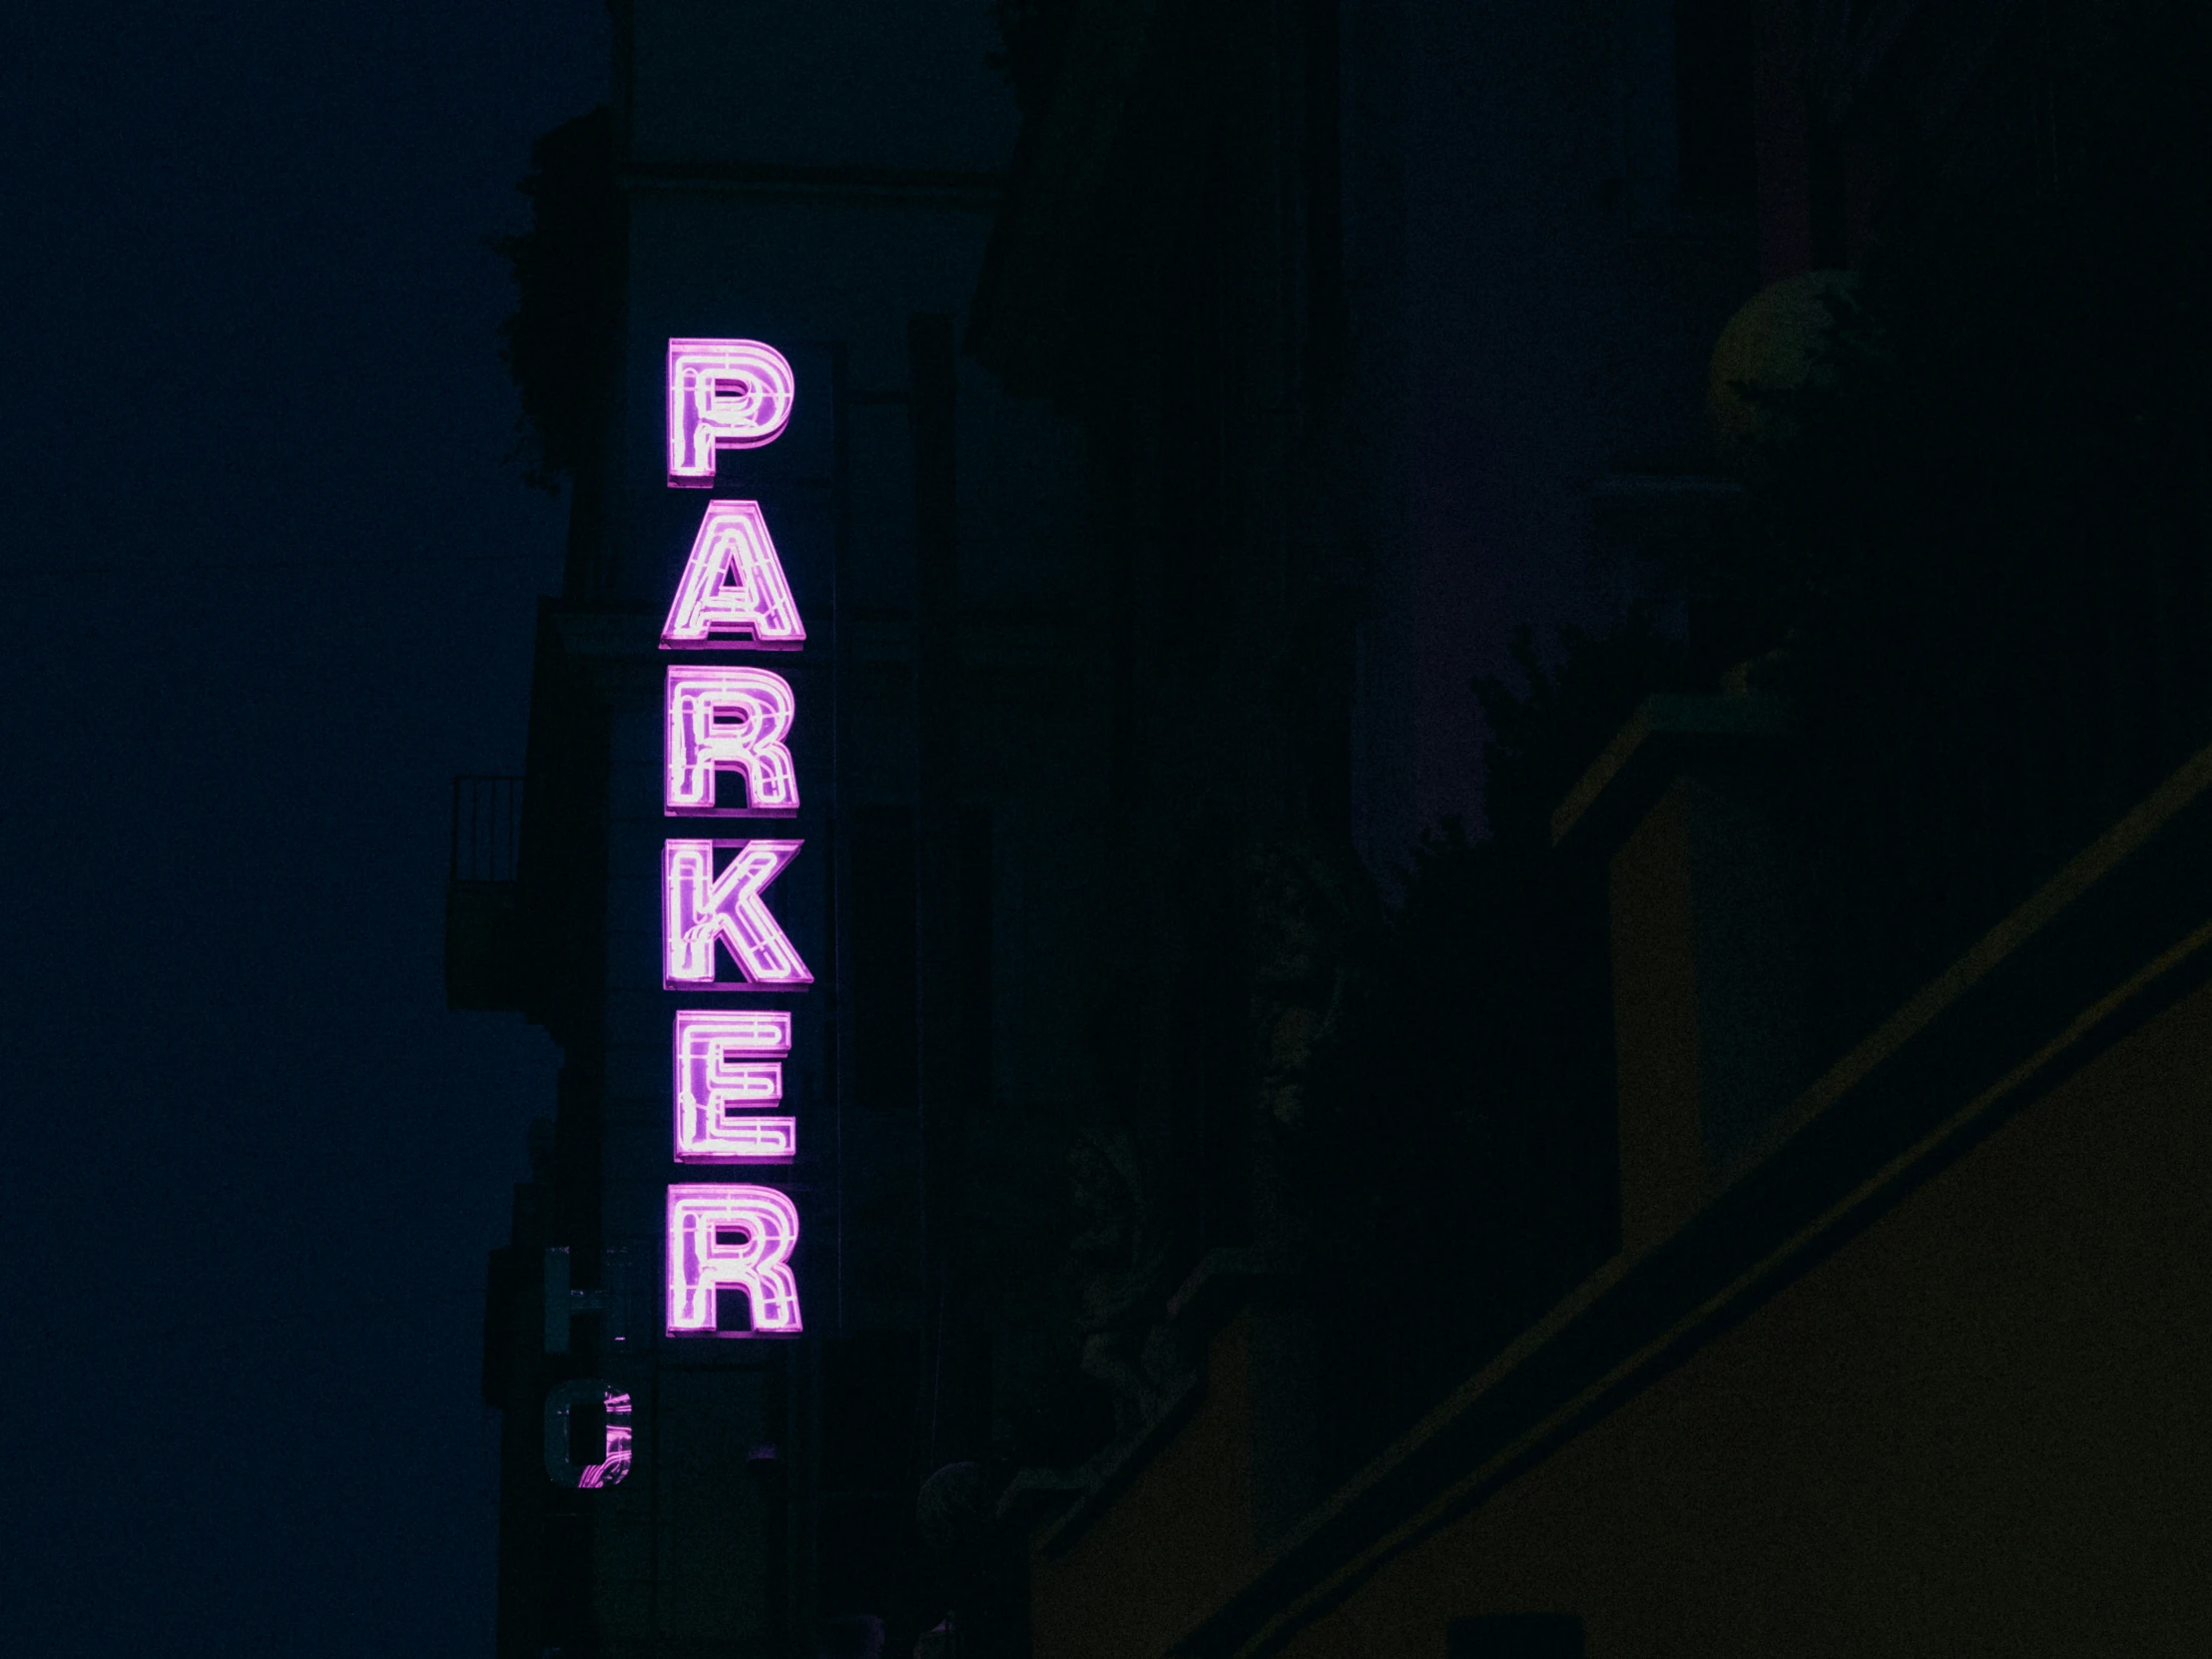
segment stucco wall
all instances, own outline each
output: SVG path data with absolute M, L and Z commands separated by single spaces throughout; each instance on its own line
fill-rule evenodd
M 1033 1659 L 1125 1659 L 1158 1651 L 1247 1577 L 1255 1565 L 1251 1505 L 1250 1370 L 1253 1320 L 1249 1312 L 1233 1320 L 1210 1343 L 1207 1394 L 1191 1417 L 1102 1516 L 1058 1554 L 1044 1553 L 1034 1561 L 1032 1579 Z
M 2212 1293 L 2212 990 L 2196 993 L 2051 1094 L 1735 1330 L 1473 1513 L 1399 1556 L 1289 1646 L 1295 1656 L 1443 1654 L 1446 1621 L 1473 1613 L 1553 1609 L 1583 1616 L 1591 1659 L 1649 1655 L 2201 1654 L 2212 1650 L 2212 1440 L 2206 1324 Z

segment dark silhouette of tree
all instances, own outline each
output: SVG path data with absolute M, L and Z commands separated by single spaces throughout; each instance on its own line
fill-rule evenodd
M 1471 839 L 1455 820 L 1422 838 L 1395 906 L 1374 941 L 1371 1001 L 1315 1064 L 1314 1097 L 1330 1128 L 1309 1180 L 1329 1183 L 1350 1229 L 1317 1255 L 1317 1289 L 1337 1308 L 1360 1307 L 1357 1330 L 1325 1348 L 1324 1461 L 1339 1478 L 1379 1450 L 1609 1254 L 1614 1245 L 1609 976 L 1602 883 L 1581 865 L 1562 865 L 1551 850 L 1550 814 L 1645 694 L 1708 682 L 1713 674 L 1641 608 L 1604 636 L 1564 632 L 1549 666 L 1526 631 L 1515 644 L 1524 684 L 1475 682 L 1492 734 L 1484 749 L 1486 836 Z
M 531 148 L 531 171 L 517 188 L 532 201 L 532 226 L 525 233 L 492 238 L 490 246 L 510 263 L 517 289 L 517 308 L 501 325 L 502 353 L 521 396 L 521 436 L 516 455 L 529 482 L 550 492 L 596 463 L 602 425 L 612 416 L 615 365 L 619 362 L 624 208 L 616 174 L 613 117 L 604 105 L 545 134 Z

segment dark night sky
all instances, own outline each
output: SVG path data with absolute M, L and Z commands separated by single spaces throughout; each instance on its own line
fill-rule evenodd
M 0 1648 L 26 1655 L 480 1655 L 491 1646 L 495 1418 L 475 1398 L 483 1252 L 499 1238 L 529 1116 L 550 1109 L 553 1050 L 515 1017 L 446 1014 L 439 975 L 450 775 L 520 770 L 533 596 L 556 581 L 561 511 L 507 465 L 515 408 L 493 334 L 510 289 L 485 235 L 519 227 L 529 139 L 605 96 L 605 18 L 593 0 L 90 6 L 23 0 L 0 29 L 0 588 L 8 624 L 0 668 L 0 1265 L 15 1476 L 0 1548 Z

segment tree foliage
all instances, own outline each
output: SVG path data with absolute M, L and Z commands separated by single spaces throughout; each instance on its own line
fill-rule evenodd
M 1374 1452 L 1601 1260 L 1613 1246 L 1610 1000 L 1601 883 L 1591 870 L 1553 857 L 1550 814 L 1647 692 L 1696 684 L 1700 665 L 1642 609 L 1603 636 L 1564 632 L 1548 666 L 1525 631 L 1515 645 L 1524 683 L 1475 682 L 1492 733 L 1484 751 L 1487 834 L 1474 839 L 1450 820 L 1417 846 L 1398 901 L 1372 942 L 1371 1000 L 1316 1062 L 1313 1094 L 1327 1131 L 1309 1180 L 1332 1190 L 1339 1229 L 1318 1270 L 1335 1305 L 1361 1309 L 1358 1337 L 1331 1347 L 1325 1413 L 1329 1460 L 1340 1475 Z
M 1041 111 L 1059 66 L 1060 51 L 1076 0 L 993 0 L 991 14 L 1001 42 L 999 50 L 987 55 L 987 65 L 1000 73 L 1011 87 L 1024 120 L 1035 118 Z
M 614 372 L 619 359 L 624 227 L 611 113 L 603 106 L 552 130 L 533 143 L 530 171 L 518 188 L 532 203 L 532 224 L 525 233 L 492 238 L 490 246 L 510 264 L 517 290 L 517 307 L 500 326 L 503 356 L 522 399 L 518 456 L 529 482 L 550 492 L 595 461 L 604 424 L 611 418 Z

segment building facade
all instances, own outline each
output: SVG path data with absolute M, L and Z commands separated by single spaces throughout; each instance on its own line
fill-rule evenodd
M 1756 562 L 1759 541 L 1887 487 L 1874 421 L 1799 398 L 1929 202 L 2060 188 L 2087 142 L 2056 40 L 2025 8 L 1665 0 L 1498 10 L 1403 0 L 1086 0 L 796 15 L 639 0 L 618 10 L 616 103 L 542 145 L 510 350 L 547 469 L 574 487 L 565 588 L 542 608 L 527 777 L 469 791 L 492 850 L 455 859 L 447 979 L 455 1006 L 521 1009 L 563 1044 L 562 1086 L 490 1277 L 485 1395 L 505 1413 L 501 1652 L 1125 1654 L 1680 1652 L 2202 1645 L 2181 1562 L 2204 1529 L 2186 1395 L 2198 1107 L 2206 631 L 2201 561 L 2171 523 L 2092 560 L 2055 543 L 1977 587 L 1930 536 L 1826 611 Z M 668 984 L 668 848 L 728 833 L 669 812 L 670 664 L 773 669 L 797 699 L 795 850 L 765 900 L 814 980 L 804 995 Z M 698 1005 L 789 1012 L 790 1163 L 703 1171 L 672 1151 L 672 1022 Z M 768 1341 L 731 1298 L 711 1335 L 670 1330 L 669 1192 L 715 1183 L 771 1188 L 795 1205 L 801 1336 Z M 666 651 L 662 631 L 703 523 L 755 502 L 807 630 L 801 649 Z M 797 383 L 780 436 L 719 454 L 709 489 L 668 487 L 671 342 L 768 343 Z M 1582 647 L 1517 644 L 1520 628 L 1581 630 Z
M 2198 801 L 2212 719 L 2195 661 L 2206 613 L 2201 541 L 2178 529 L 2114 535 L 2116 473 L 2033 490 L 1969 450 L 2068 446 L 1989 398 L 1944 400 L 1939 366 L 2040 360 L 2072 392 L 2103 382 L 2060 361 L 2082 330 L 2048 319 L 2056 273 L 2127 218 L 2102 204 L 2135 169 L 2094 160 L 2122 56 L 2147 87 L 2160 28 L 2109 10 L 1776 4 L 1746 6 L 1070 8 L 1040 76 L 973 329 L 985 364 L 1084 417 L 1123 491 L 1134 746 L 1160 780 L 1130 837 L 1246 847 L 1204 966 L 1157 999 L 1159 1079 L 1132 1107 L 1203 1197 L 1192 1243 L 1149 1313 L 1150 1396 L 1072 1494 L 1016 1477 L 999 1512 L 1026 1547 L 1038 1654 L 2192 1652 L 2212 1611 L 2183 1568 L 2212 1521 L 2192 1492 L 2207 1447 L 2180 1404 L 2199 1362 L 2201 1228 L 2176 1195 L 2202 1177 L 2203 895 Z M 1594 965 L 1602 1011 L 1561 1015 L 1536 1066 L 1465 1065 L 1453 1190 L 1370 1154 L 1397 1116 L 1388 1084 L 1423 1075 L 1345 1035 L 1381 996 L 1361 875 L 1385 880 L 1420 827 L 1475 803 L 1468 673 L 1497 673 L 1514 622 L 1602 624 L 1685 542 L 1739 585 L 1692 592 L 1688 647 L 1587 740 L 1541 802 L 1541 851 L 1513 851 L 1540 726 L 1571 727 L 1574 663 L 1492 722 L 1492 859 L 1422 869 L 1506 870 L 1546 923 L 1493 904 L 1418 966 L 1496 954 L 1567 999 L 1589 989 L 1551 956 Z M 1518 1304 L 1452 1301 L 1475 1224 L 1407 1223 L 1439 1248 L 1366 1254 L 1373 1209 L 1458 1203 L 1522 1233 L 1473 1270 L 1529 1289 Z M 1812 584 L 1746 627 L 1760 551 L 1794 535 Z M 1824 336 L 1905 317 L 1826 405 Z M 1500 1125 L 1516 1118 L 1603 1142 L 1539 1169 Z M 1213 1094 L 1175 1028 L 1212 983 Z M 1391 935 L 1410 950 L 1435 883 L 1416 871 Z M 1204 649 L 1181 645 L 1172 602 L 1212 595 Z M 1380 1064 L 1366 1093 L 1328 1073 L 1346 1051 Z M 1454 980 L 1524 1010 L 1506 972 Z M 2033 495 L 2080 539 L 2054 542 L 2019 503 Z M 1884 410 L 1911 415 L 1910 439 L 1868 442 Z M 1960 253 L 1946 215 L 2008 252 Z M 1844 542 L 1905 527 L 1895 559 Z M 1457 1017 L 1499 1042 L 1471 995 Z
M 504 1415 L 499 1651 L 511 1655 L 777 1652 L 913 1637 L 931 1621 L 932 1537 L 914 1515 L 922 1477 L 1010 1440 L 1052 1263 L 956 1227 L 970 1184 L 989 1184 L 997 1231 L 1049 1232 L 1060 1186 L 1058 1127 L 1089 1089 L 1081 942 L 1108 924 L 1103 887 L 1087 880 L 1103 799 L 1101 661 L 1073 435 L 960 360 L 954 326 L 974 283 L 1015 134 L 1012 97 L 985 62 L 995 38 L 973 7 L 905 6 L 805 15 L 649 0 L 616 8 L 615 102 L 539 145 L 533 232 L 510 245 L 523 296 L 508 343 L 545 469 L 573 487 L 567 575 L 541 609 L 526 776 L 464 783 L 460 822 L 520 803 L 515 856 L 455 861 L 447 981 L 456 1006 L 523 1011 L 563 1047 L 559 1102 L 534 1133 L 509 1243 L 492 1258 L 484 1392 Z M 673 669 L 768 670 L 789 690 L 797 814 L 770 821 L 677 817 L 666 779 Z M 673 985 L 664 949 L 664 859 L 737 835 L 800 842 L 761 893 L 813 983 L 798 993 L 737 982 L 725 947 L 717 987 Z M 788 1014 L 788 1050 L 774 1057 L 797 1151 L 787 1162 L 738 1166 L 679 1161 L 671 1053 L 681 1012 Z M 792 1340 L 746 1331 L 763 1309 L 725 1287 L 705 1333 L 671 1330 L 672 1191 L 781 1193 L 798 1223 Z M 763 341 L 796 381 L 780 434 L 712 455 L 709 475 L 670 487 L 671 341 Z M 772 540 L 805 640 L 699 639 L 671 652 L 663 628 L 704 528 L 743 501 Z

